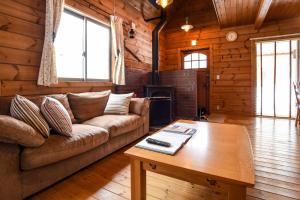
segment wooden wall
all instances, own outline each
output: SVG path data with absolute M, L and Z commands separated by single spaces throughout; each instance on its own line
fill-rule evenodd
M 197 23 L 197 20 L 193 20 L 192 24 L 197 27 L 191 31 L 186 33 L 179 29 L 178 20 L 171 21 L 165 30 L 166 40 L 165 45 L 166 53 L 165 55 L 166 61 L 164 65 L 159 67 L 161 71 L 171 70 L 180 70 L 180 51 L 183 49 L 191 49 L 191 40 L 198 40 L 198 45 L 194 49 L 206 48 L 210 48 L 212 58 L 210 69 L 211 78 L 210 85 L 211 89 L 210 100 L 210 110 L 213 112 L 231 113 L 253 115 L 255 107 L 254 100 L 254 96 L 255 86 L 253 81 L 251 60 L 252 54 L 250 38 L 254 38 L 295 33 L 300 33 L 300 18 L 296 18 L 279 21 L 274 21 L 264 25 L 260 30 L 255 30 L 253 25 L 235 27 L 224 29 L 220 29 L 215 16 L 210 19 L 205 24 Z M 236 42 L 230 42 L 226 41 L 225 36 L 228 31 L 235 31 L 239 34 Z M 216 75 L 220 75 L 220 80 L 216 80 Z M 216 109 L 219 105 L 219 110 Z
M 40 87 L 36 85 L 43 43 L 45 16 L 45 0 L 0 0 L 0 96 L 11 96 L 17 93 L 25 95 L 54 93 L 71 92 L 96 91 L 107 89 L 113 87 L 111 83 L 105 83 L 93 82 L 89 83 L 77 82 L 59 83 L 59 85 L 50 87 Z M 151 32 L 153 28 L 153 24 L 145 23 L 140 12 L 136 9 L 128 1 L 116 0 L 116 14 L 124 18 L 125 22 L 124 28 L 126 40 L 125 44 L 127 49 L 125 58 L 127 69 L 138 69 L 148 71 L 151 69 L 152 58 L 151 39 Z M 100 1 L 94 0 L 65 0 L 67 4 L 83 12 L 107 23 L 109 22 L 107 13 L 112 13 L 113 9 L 113 1 L 109 0 L 104 0 Z M 137 25 L 137 34 L 135 39 L 129 39 L 127 34 L 131 20 Z

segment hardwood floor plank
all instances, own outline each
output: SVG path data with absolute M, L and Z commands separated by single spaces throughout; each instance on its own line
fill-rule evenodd
M 243 125 L 247 127 L 254 151 L 256 182 L 254 188 L 247 188 L 247 200 L 293 200 L 300 199 L 300 144 L 299 129 L 294 128 L 294 121 L 285 119 L 255 118 L 248 117 L 226 116 L 224 120 L 227 123 L 231 123 Z M 34 200 L 48 200 L 52 199 L 59 200 L 120 200 L 125 200 L 130 199 L 130 161 L 123 153 L 127 147 L 99 161 L 69 178 L 38 194 L 30 198 Z M 147 200 L 223 200 L 227 199 L 227 195 L 214 192 L 207 188 L 201 186 L 150 172 L 147 172 Z

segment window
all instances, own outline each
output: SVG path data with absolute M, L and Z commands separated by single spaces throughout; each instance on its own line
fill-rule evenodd
M 256 111 L 257 115 L 277 117 L 287 117 L 291 118 L 296 116 L 296 99 L 293 88 L 293 82 L 298 81 L 299 73 L 299 40 L 291 40 L 269 41 L 256 43 L 257 62 L 256 67 L 256 82 L 257 86 L 256 95 Z
M 110 63 L 111 55 L 110 28 L 96 21 L 66 9 L 65 8 L 61 21 L 55 42 L 56 52 L 57 74 L 60 79 L 69 80 L 91 81 L 104 80 L 110 80 L 110 69 L 111 61 Z
M 193 53 L 185 54 L 184 57 L 183 61 L 184 65 L 184 69 L 192 69 L 207 68 L 207 55 L 201 53 L 195 52 Z

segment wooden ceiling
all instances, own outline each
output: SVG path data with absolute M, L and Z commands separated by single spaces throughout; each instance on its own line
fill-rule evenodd
M 178 17 L 185 18 L 180 15 L 193 16 L 198 16 L 197 19 L 204 21 L 199 16 L 204 15 L 200 13 L 208 13 L 207 11 L 214 12 L 212 13 L 217 19 L 221 28 L 236 26 L 254 24 L 256 28 L 260 28 L 265 22 L 296 17 L 300 16 L 300 0 L 175 0 L 168 9 L 169 21 L 179 21 Z M 126 0 L 132 5 L 139 10 L 144 12 L 145 16 L 152 17 L 158 14 L 155 8 L 150 4 L 148 0 Z

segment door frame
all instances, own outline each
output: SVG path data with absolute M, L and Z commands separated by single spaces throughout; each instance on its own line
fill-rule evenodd
M 257 70 L 257 64 L 256 60 L 257 56 L 256 45 L 257 42 L 278 41 L 283 40 L 289 40 L 298 39 L 300 38 L 300 34 L 296 33 L 298 34 L 290 34 L 284 35 L 270 36 L 266 37 L 252 38 L 250 39 L 251 43 L 251 89 L 251 98 L 253 107 L 252 114 L 254 116 L 262 116 L 256 114 L 256 97 L 257 87 L 256 89 L 257 81 L 257 76 L 256 78 L 257 73 L 256 68 Z M 282 117 L 277 117 L 280 118 Z
M 178 61 L 177 61 L 179 68 L 179 70 L 185 70 L 183 67 L 183 59 L 182 61 L 183 52 L 188 51 L 204 50 L 208 50 L 209 51 L 208 60 L 209 58 L 208 64 L 208 68 L 207 68 L 209 76 L 208 85 L 209 89 L 208 90 L 208 112 L 209 114 L 212 109 L 212 103 L 211 98 L 213 86 L 212 78 L 210 77 L 213 77 L 213 45 L 212 44 L 208 45 L 204 45 L 181 48 L 178 48 L 177 51 L 177 55 Z M 202 70 L 200 69 L 194 69 L 197 70 Z M 198 104 L 197 101 L 196 103 Z M 193 70 L 192 68 L 191 70 Z M 198 105 L 197 106 L 198 108 Z

